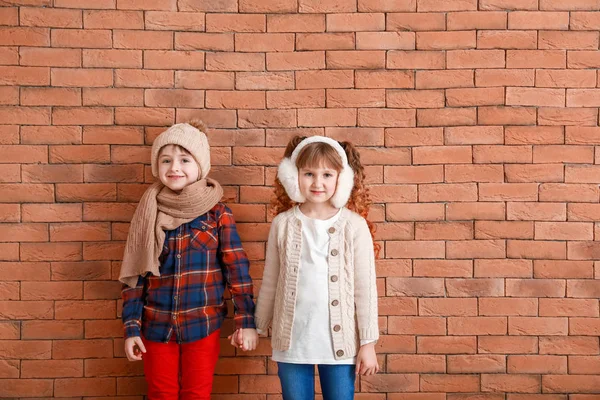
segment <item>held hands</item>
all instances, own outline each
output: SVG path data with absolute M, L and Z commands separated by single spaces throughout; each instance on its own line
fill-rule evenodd
M 142 354 L 147 352 L 140 336 L 136 336 L 134 337 L 130 337 L 126 339 L 124 345 L 125 353 L 129 361 L 137 361 L 142 360 Z
M 258 342 L 258 334 L 256 330 L 257 329 L 249 328 L 244 329 L 242 328 L 235 331 L 232 335 L 228 336 L 228 339 L 230 339 L 231 343 L 234 347 L 242 349 L 244 351 L 251 351 L 256 349 Z
M 356 364 L 356 375 L 373 375 L 379 371 L 379 367 L 374 345 L 374 343 L 369 343 L 360 347 L 357 357 Z

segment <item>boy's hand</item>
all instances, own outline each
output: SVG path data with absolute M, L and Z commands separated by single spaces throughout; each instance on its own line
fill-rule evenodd
M 356 375 L 373 375 L 379 371 L 379 367 L 378 362 L 375 351 L 374 343 L 369 343 L 360 347 L 357 357 L 356 364 Z
M 233 346 L 241 349 L 244 351 L 250 351 L 255 350 L 258 343 L 258 335 L 256 329 L 252 328 L 248 328 L 244 329 L 238 329 L 231 335 L 227 337 L 230 339 Z
M 146 353 L 146 350 L 141 338 L 142 337 L 136 336 L 134 337 L 130 337 L 126 339 L 124 345 L 125 353 L 129 361 L 137 361 L 142 360 L 142 353 Z

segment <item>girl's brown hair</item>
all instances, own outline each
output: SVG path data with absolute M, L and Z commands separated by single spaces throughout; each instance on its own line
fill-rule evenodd
M 373 239 L 375 232 L 375 226 L 372 222 L 368 220 L 368 214 L 372 202 L 370 198 L 368 189 L 365 184 L 365 179 L 364 168 L 360 160 L 360 154 L 354 145 L 350 142 L 339 142 L 347 156 L 349 165 L 354 172 L 354 185 L 346 207 L 360 215 L 366 220 Z M 342 169 L 343 165 L 340 157 L 336 150 L 331 146 L 322 142 L 315 142 L 304 147 L 300 152 L 296 160 L 296 168 L 302 168 L 308 166 L 319 166 L 323 164 L 334 169 L 339 173 Z M 272 213 L 276 215 L 288 210 L 293 207 L 296 203 L 291 200 L 277 176 L 274 183 L 275 189 L 275 195 L 271 202 Z M 284 153 L 284 157 L 289 158 L 300 142 L 307 138 L 302 136 L 296 136 L 291 139 L 286 148 Z M 374 244 L 376 256 L 378 255 L 381 247 L 379 244 Z

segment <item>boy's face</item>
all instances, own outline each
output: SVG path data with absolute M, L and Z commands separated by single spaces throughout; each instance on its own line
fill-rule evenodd
M 304 167 L 299 169 L 299 187 L 302 194 L 306 199 L 306 202 L 313 203 L 325 203 L 329 201 L 334 194 L 337 186 L 338 173 L 335 169 L 322 165 L 318 167 Z
M 180 191 L 187 186 L 197 181 L 200 173 L 198 165 L 195 159 L 186 151 L 175 145 L 166 145 L 160 150 L 158 160 L 158 166 L 159 178 L 162 183 L 170 189 L 176 192 Z

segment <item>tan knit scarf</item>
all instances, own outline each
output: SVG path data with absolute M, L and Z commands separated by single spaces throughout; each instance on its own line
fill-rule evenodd
M 172 230 L 204 214 L 213 208 L 222 199 L 223 191 L 218 182 L 210 178 L 206 178 L 187 186 L 179 193 L 174 192 L 160 182 L 156 182 L 147 189 L 140 201 L 132 218 L 119 277 L 120 281 L 131 287 L 135 287 L 139 276 L 151 272 L 154 276 L 159 276 L 159 257 L 162 251 L 165 237 L 165 230 Z

